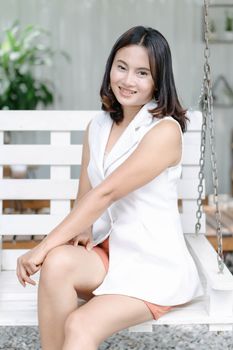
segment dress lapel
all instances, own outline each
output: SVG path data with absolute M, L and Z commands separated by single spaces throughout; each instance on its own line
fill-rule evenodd
M 148 111 L 148 109 L 152 109 L 156 107 L 156 101 L 152 100 L 144 105 L 137 114 L 120 136 L 107 156 L 103 165 L 104 153 L 106 146 L 112 127 L 113 121 L 108 113 L 105 114 L 105 118 L 102 126 L 99 131 L 98 139 L 100 139 L 100 150 L 98 158 L 99 160 L 100 168 L 102 168 L 103 174 L 105 176 L 107 169 L 116 161 L 120 158 L 132 148 L 138 141 L 138 131 L 141 126 L 148 125 L 152 123 L 153 119 L 152 115 Z

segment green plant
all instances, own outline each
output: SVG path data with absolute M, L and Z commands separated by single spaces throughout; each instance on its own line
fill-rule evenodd
M 225 22 L 225 31 L 229 31 L 232 32 L 233 30 L 233 16 L 228 14 L 229 13 L 226 13 Z
M 43 80 L 39 78 L 38 70 L 39 66 L 51 66 L 53 57 L 55 53 L 49 46 L 49 43 L 45 44 L 45 42 L 49 36 L 49 32 L 36 26 L 30 25 L 21 30 L 18 22 L 15 22 L 11 27 L 5 30 L 3 39 L 0 42 L 0 109 L 28 110 L 36 109 L 37 105 L 46 106 L 53 104 L 55 87 L 51 81 L 47 80 Z M 68 55 L 62 52 L 68 59 Z

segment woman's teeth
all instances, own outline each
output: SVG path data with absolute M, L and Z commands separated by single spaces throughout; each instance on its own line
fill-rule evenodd
M 136 93 L 136 91 L 130 90 L 120 87 L 121 92 L 124 94 L 131 95 Z

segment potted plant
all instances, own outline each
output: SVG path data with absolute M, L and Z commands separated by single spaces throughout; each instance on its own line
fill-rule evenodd
M 0 38 L 0 110 L 32 110 L 46 107 L 52 104 L 54 100 L 54 96 L 55 88 L 53 83 L 47 79 L 40 78 L 41 72 L 41 67 L 52 66 L 53 58 L 57 52 L 51 49 L 48 40 L 50 33 L 43 29 L 33 25 L 29 25 L 21 29 L 18 20 L 7 29 L 4 32 L 3 38 Z M 10 132 L 5 132 L 5 143 L 10 143 L 11 137 Z M 69 56 L 63 50 L 58 53 L 69 59 Z M 22 165 L 19 172 L 23 172 Z M 16 170 L 19 171 L 18 167 Z M 14 170 L 12 166 L 12 171 Z
M 30 25 L 21 30 L 18 22 L 15 22 L 11 27 L 5 30 L 5 34 L 0 44 L 0 109 L 27 110 L 35 109 L 39 106 L 44 107 L 53 103 L 54 99 L 54 86 L 52 82 L 47 79 L 41 79 L 38 75 L 38 67 L 52 65 L 52 59 L 55 53 L 50 47 L 49 43 L 45 43 L 49 35 L 46 30 Z M 67 53 L 60 52 L 68 58 Z
M 226 40 L 233 40 L 233 16 L 231 15 L 227 12 L 226 11 L 225 22 L 225 33 L 224 35 Z

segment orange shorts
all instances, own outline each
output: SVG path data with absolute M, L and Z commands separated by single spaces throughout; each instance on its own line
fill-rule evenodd
M 102 260 L 105 267 L 106 271 L 108 271 L 109 261 L 109 236 L 106 240 L 94 247 L 93 248 L 94 251 L 99 255 Z M 163 306 L 151 303 L 143 300 L 151 312 L 153 316 L 154 319 L 156 320 L 163 315 L 169 311 L 174 307 L 170 306 Z

